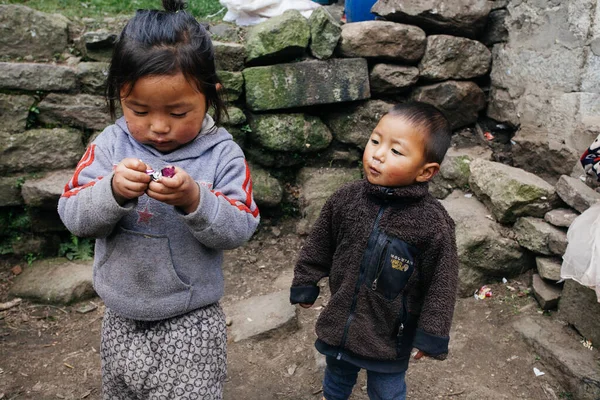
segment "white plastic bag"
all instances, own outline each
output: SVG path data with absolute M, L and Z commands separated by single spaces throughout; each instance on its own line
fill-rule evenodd
M 234 22 L 240 26 L 254 25 L 264 21 L 269 18 L 283 14 L 285 11 L 293 9 L 300 11 L 305 18 L 309 18 L 313 10 L 320 6 L 311 0 L 220 0 L 220 3 L 228 9 L 228 10 L 223 20 L 227 22 Z
M 585 286 L 595 289 L 598 300 L 600 303 L 600 203 L 596 203 L 585 211 L 573 221 L 569 228 L 567 233 L 568 243 L 561 268 L 561 279 L 572 279 Z

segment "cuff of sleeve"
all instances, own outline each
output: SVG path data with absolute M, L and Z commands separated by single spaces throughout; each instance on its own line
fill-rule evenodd
M 313 304 L 316 300 L 320 292 L 320 288 L 317 286 L 298 286 L 296 287 L 291 287 L 290 300 L 291 304 L 302 303 L 309 304 Z
M 138 198 L 129 201 L 122 206 L 117 203 L 112 190 L 112 181 L 114 173 L 111 174 L 97 181 L 97 182 L 94 186 L 93 191 L 92 200 L 96 209 L 100 215 L 117 215 L 119 220 L 123 214 L 124 215 L 136 207 L 138 203 Z
M 438 359 L 438 356 L 442 356 L 448 353 L 449 337 L 445 337 L 437 336 L 427 333 L 423 330 L 421 328 L 417 328 L 413 346 L 431 356 Z
M 203 230 L 210 226 L 215 219 L 217 214 L 219 205 L 218 203 L 218 199 L 205 185 L 198 185 L 200 192 L 199 196 L 200 196 L 198 207 L 196 210 L 188 214 L 183 213 L 180 209 L 176 208 L 176 210 L 185 220 L 194 221 L 194 224 L 197 230 Z

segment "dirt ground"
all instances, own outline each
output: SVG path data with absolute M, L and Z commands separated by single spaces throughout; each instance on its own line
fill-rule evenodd
M 513 330 L 511 322 L 526 314 L 540 312 L 533 298 L 523 293 L 531 277 L 524 275 L 518 279 L 492 285 L 493 297 L 484 300 L 462 299 L 457 302 L 451 341 L 451 356 L 444 362 L 427 359 L 412 361 L 407 375 L 408 399 L 566 399 L 571 398 L 550 373 L 536 378 L 533 367 L 545 371 L 544 361 L 529 348 Z M 66 307 L 40 305 L 25 301 L 19 306 L 0 313 L 0 399 L 100 399 L 100 360 L 99 356 L 100 328 L 104 307 L 100 298 Z M 228 344 L 228 377 L 225 388 L 225 400 L 249 399 L 320 399 L 322 371 L 318 370 L 314 347 L 314 323 L 322 305 L 328 301 L 327 289 L 312 309 L 297 309 L 298 328 L 279 332 L 267 337 Z M 226 294 L 222 302 L 225 307 L 235 301 L 288 288 L 296 255 L 303 241 L 295 234 L 293 220 L 271 227 L 266 220 L 253 239 L 243 247 L 227 253 L 225 262 Z M 13 278 L 11 271 L 16 261 L 3 259 L 0 263 L 0 302 L 8 301 L 7 292 Z M 367 400 L 365 376 L 362 372 L 351 399 Z M 84 314 L 76 311 L 88 304 L 98 305 L 97 310 Z

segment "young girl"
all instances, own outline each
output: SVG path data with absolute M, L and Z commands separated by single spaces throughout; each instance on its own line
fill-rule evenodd
M 101 348 L 103 398 L 108 399 L 161 399 L 165 398 L 221 399 L 226 369 L 226 328 L 223 312 L 218 302 L 223 294 L 222 251 L 239 246 L 251 237 L 259 221 L 259 213 L 252 196 L 252 181 L 242 151 L 223 128 L 217 127 L 223 111 L 211 42 L 207 33 L 193 17 L 184 11 L 183 1 L 163 0 L 165 11 L 141 10 L 126 25 L 116 45 L 108 76 L 107 95 L 113 117 L 118 100 L 125 115 L 103 131 L 88 148 L 59 202 L 59 213 L 66 227 L 77 236 L 96 238 L 93 286 L 108 307 L 103 322 Z M 215 120 L 206 113 L 210 107 L 214 110 Z

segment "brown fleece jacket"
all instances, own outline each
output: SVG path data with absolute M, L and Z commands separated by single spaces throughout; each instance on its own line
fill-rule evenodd
M 362 180 L 343 186 L 327 201 L 300 253 L 295 269 L 291 292 L 291 303 L 314 303 L 319 293 L 317 282 L 328 275 L 331 298 L 318 319 L 316 329 L 318 339 L 333 348 L 348 352 L 362 358 L 378 360 L 407 359 L 413 346 L 431 355 L 443 358 L 448 351 L 448 343 L 458 283 L 458 262 L 453 221 L 439 202 L 428 193 L 428 183 L 420 183 L 398 188 L 383 188 Z

